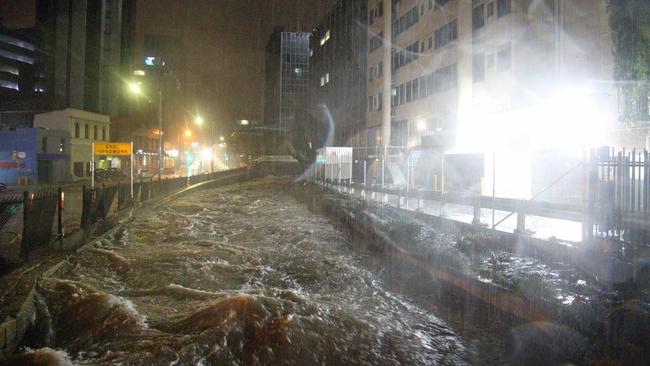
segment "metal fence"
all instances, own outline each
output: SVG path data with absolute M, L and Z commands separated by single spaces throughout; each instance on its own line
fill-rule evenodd
M 589 239 L 608 239 L 619 244 L 617 249 L 623 251 L 635 251 L 640 246 L 647 246 L 650 238 L 650 212 L 650 153 L 646 150 L 641 152 L 624 150 L 618 151 L 608 148 L 602 148 L 591 151 L 589 163 L 589 186 L 587 216 L 589 231 Z
M 53 239 L 62 240 L 65 235 L 63 221 L 63 217 L 65 210 L 65 195 L 63 189 L 58 188 L 35 191 L 26 191 L 21 194 L 6 194 L 0 195 L 0 232 L 13 219 L 19 219 L 22 212 L 22 230 L 14 234 L 20 241 L 20 255 L 22 259 L 28 259 L 29 253 L 37 248 L 49 245 Z M 222 177 L 228 180 L 231 174 L 235 180 L 243 169 L 237 169 L 209 174 L 202 174 L 189 177 L 185 177 L 154 179 L 144 179 L 134 182 L 132 193 L 130 182 L 110 182 L 98 185 L 94 188 L 82 186 L 81 197 L 81 213 L 79 219 L 79 228 L 88 233 L 95 224 L 106 219 L 116 203 L 115 210 L 119 211 L 133 207 L 136 202 L 144 202 L 179 190 L 189 185 L 193 185 Z M 16 226 L 17 221 L 11 225 Z

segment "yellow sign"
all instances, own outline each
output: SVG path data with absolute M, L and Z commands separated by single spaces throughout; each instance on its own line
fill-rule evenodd
M 132 152 L 131 151 L 131 143 L 94 143 L 94 155 L 101 155 L 124 156 L 130 156 Z

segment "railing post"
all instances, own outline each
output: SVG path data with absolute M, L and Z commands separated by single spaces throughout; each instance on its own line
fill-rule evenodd
M 27 235 L 30 209 L 31 205 L 30 194 L 28 191 L 23 191 L 23 230 L 20 251 L 20 257 L 24 260 L 28 260 L 29 255 L 30 243 L 28 242 Z
M 445 195 L 444 191 L 441 191 L 440 200 L 440 214 L 439 212 L 440 217 L 444 217 L 446 216 L 445 199 Z
M 517 213 L 517 226 L 515 232 L 521 234 L 525 234 L 526 232 L 525 222 L 526 220 L 526 215 L 523 209 L 523 207 L 520 207 Z
M 474 201 L 473 210 L 473 217 L 472 224 L 481 224 L 481 204 L 480 197 L 476 197 Z
M 382 203 L 386 203 L 386 196 L 384 192 L 385 184 L 385 157 L 386 155 L 384 151 L 384 156 L 382 159 L 381 181 L 381 197 Z
M 58 187 L 57 202 L 57 237 L 61 246 L 64 236 L 64 232 L 62 220 L 62 216 L 64 209 L 64 194 L 61 187 Z

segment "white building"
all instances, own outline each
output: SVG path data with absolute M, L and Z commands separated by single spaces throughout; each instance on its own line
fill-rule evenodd
M 69 131 L 71 137 L 70 160 L 70 172 L 74 180 L 78 180 L 91 177 L 90 169 L 91 155 L 92 155 L 91 146 L 93 142 L 110 141 L 110 117 L 105 115 L 85 111 L 71 108 L 38 114 L 34 118 L 34 127 L 39 127 L 57 130 Z M 106 160 L 97 160 L 97 168 L 104 168 L 110 166 L 110 161 Z

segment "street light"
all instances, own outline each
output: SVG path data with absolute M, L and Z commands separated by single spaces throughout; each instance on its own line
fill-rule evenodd
M 158 93 L 158 135 L 159 139 L 158 154 L 158 166 L 159 180 L 163 179 L 162 178 L 163 164 L 163 156 L 162 152 L 163 148 L 163 138 L 162 123 L 163 119 L 162 112 L 162 105 L 163 95 L 162 88 L 159 88 Z M 142 94 L 142 88 L 140 82 L 129 82 L 128 85 L 129 91 L 133 94 L 138 95 Z M 152 103 L 152 102 L 149 98 L 149 102 Z
M 184 132 L 184 135 L 188 138 L 192 136 L 192 131 L 190 129 L 186 129 Z
M 140 84 L 135 82 L 131 82 L 128 84 L 129 90 L 130 92 L 134 94 L 141 94 L 142 89 Z
M 210 124 L 211 128 L 210 150 L 211 152 L 214 146 L 214 122 L 212 119 Z M 195 122 L 199 125 L 203 125 L 204 119 L 199 115 L 198 114 L 195 118 Z M 211 165 L 211 173 L 214 173 L 214 165 L 212 157 L 211 157 L 210 161 Z

